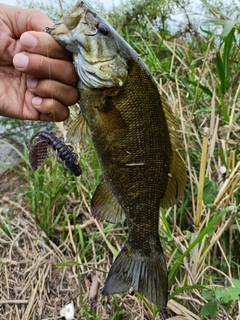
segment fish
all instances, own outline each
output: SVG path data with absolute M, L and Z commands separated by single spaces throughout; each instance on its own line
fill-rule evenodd
M 149 70 L 139 55 L 102 16 L 95 12 L 81 1 L 74 8 L 70 14 L 62 18 L 61 23 L 47 30 L 56 41 L 72 53 L 75 67 L 79 80 L 77 85 L 80 96 L 80 113 L 69 129 L 67 136 L 70 142 L 83 141 L 87 136 L 91 139 L 100 165 L 102 176 L 91 200 L 91 213 L 97 219 L 116 223 L 126 219 L 128 226 L 128 239 L 113 263 L 108 274 L 102 293 L 103 296 L 126 292 L 138 292 L 157 306 L 166 307 L 168 298 L 168 273 L 165 259 L 159 235 L 159 212 L 160 206 L 166 208 L 176 203 L 183 192 L 186 180 L 186 171 L 184 162 L 178 151 L 180 144 L 177 123 L 170 107 L 160 94 L 155 81 Z

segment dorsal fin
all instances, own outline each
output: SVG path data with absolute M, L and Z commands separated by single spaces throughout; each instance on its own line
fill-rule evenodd
M 169 178 L 167 188 L 164 196 L 161 201 L 161 205 L 163 208 L 167 208 L 175 204 L 182 194 L 184 190 L 186 181 L 186 167 L 184 162 L 178 152 L 178 148 L 181 148 L 181 144 L 179 138 L 178 126 L 175 118 L 170 107 L 161 96 L 161 101 L 162 105 L 165 115 L 168 127 L 170 138 L 172 150 L 172 156 L 171 160 Z

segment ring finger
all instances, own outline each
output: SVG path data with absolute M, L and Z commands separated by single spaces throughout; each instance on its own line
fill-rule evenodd
M 13 61 L 15 68 L 20 71 L 29 75 L 44 79 L 53 79 L 69 85 L 73 84 L 77 82 L 77 77 L 73 63 L 69 61 L 50 58 L 41 55 L 35 54 L 31 54 L 26 52 L 22 52 L 15 55 Z

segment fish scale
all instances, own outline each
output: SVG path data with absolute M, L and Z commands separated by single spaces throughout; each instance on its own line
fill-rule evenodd
M 138 55 L 102 17 L 81 3 L 75 7 L 70 15 L 63 18 L 63 24 L 54 28 L 49 28 L 48 32 L 61 44 L 73 53 L 74 66 L 79 77 L 78 88 L 81 99 L 80 104 L 81 112 L 68 131 L 67 138 L 72 142 L 77 140 L 81 141 L 88 133 L 93 143 L 102 172 L 101 180 L 91 200 L 91 210 L 94 217 L 116 223 L 126 217 L 128 225 L 128 240 L 114 262 L 109 272 L 102 294 L 107 295 L 133 290 L 139 292 L 156 305 L 165 307 L 168 299 L 168 278 L 166 264 L 159 236 L 159 211 L 160 205 L 166 207 L 175 203 L 184 189 L 186 176 L 184 163 L 177 151 L 178 145 L 178 137 L 177 126 L 170 108 L 160 95 L 155 82 L 148 69 Z

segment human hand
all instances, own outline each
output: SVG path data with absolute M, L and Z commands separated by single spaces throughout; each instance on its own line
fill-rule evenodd
M 53 23 L 41 11 L 34 9 L 26 9 L 0 4 L 0 115 L 12 118 L 27 120 L 58 121 L 62 121 L 68 117 L 69 113 L 67 106 L 72 105 L 78 101 L 78 91 L 73 85 L 77 80 L 77 76 L 73 65 L 71 61 L 71 54 L 61 46 L 48 34 L 43 31 L 46 26 L 52 27 Z

